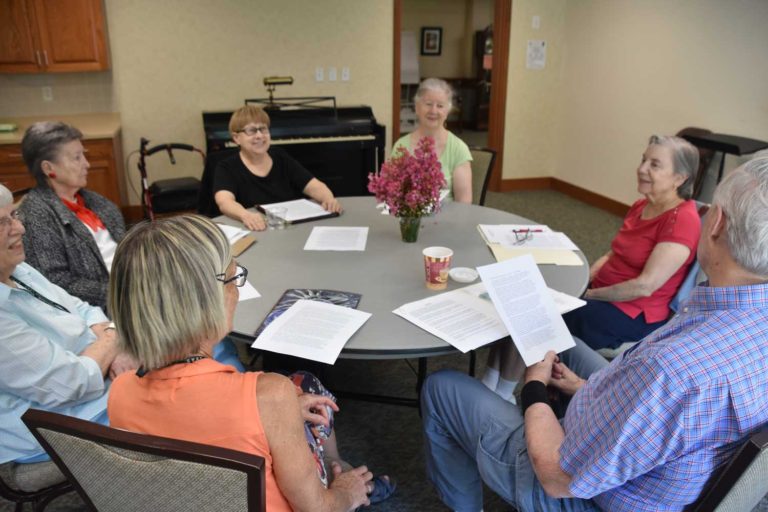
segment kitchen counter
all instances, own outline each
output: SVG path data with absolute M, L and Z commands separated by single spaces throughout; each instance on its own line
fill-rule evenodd
M 28 126 L 39 121 L 62 121 L 79 129 L 83 134 L 83 140 L 110 139 L 116 137 L 120 130 L 120 113 L 88 113 L 86 114 L 52 115 L 20 117 L 0 117 L 0 123 L 13 123 L 18 125 L 17 130 L 9 133 L 0 133 L 0 144 L 19 144 Z

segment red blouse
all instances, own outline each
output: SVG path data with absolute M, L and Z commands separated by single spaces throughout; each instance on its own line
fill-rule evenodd
M 641 214 L 648 200 L 642 198 L 630 208 L 618 233 L 611 243 L 612 256 L 602 267 L 591 284 L 592 289 L 609 286 L 635 278 L 641 273 L 656 244 L 663 242 L 672 242 L 681 244 L 689 248 L 691 252 L 684 265 L 675 272 L 672 277 L 649 297 L 641 297 L 633 300 L 612 303 L 633 319 L 644 312 L 646 322 L 651 323 L 665 320 L 670 315 L 669 304 L 685 277 L 696 255 L 696 250 L 701 228 L 701 223 L 695 201 L 688 200 L 652 219 L 641 219 Z

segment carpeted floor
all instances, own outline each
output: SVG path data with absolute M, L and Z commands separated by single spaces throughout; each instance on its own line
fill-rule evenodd
M 342 454 L 353 465 L 366 464 L 376 474 L 388 474 L 398 482 L 398 489 L 392 498 L 369 509 L 373 512 L 440 511 L 448 510 L 439 501 L 431 485 L 425 478 L 420 418 L 415 408 L 340 399 L 341 410 L 337 417 L 337 433 Z M 510 193 L 489 193 L 487 206 L 513 212 L 567 233 L 585 253 L 590 263 L 608 250 L 610 241 L 620 225 L 621 219 L 553 191 L 530 191 Z M 375 361 L 339 360 L 326 377 L 327 384 L 334 388 L 415 398 L 415 360 Z M 458 355 L 430 358 L 428 369 L 431 372 L 441 368 L 452 368 L 467 371 L 468 356 Z M 82 509 L 82 505 L 75 496 L 68 495 L 54 502 L 47 510 L 54 512 L 69 512 Z M 491 492 L 486 492 L 484 511 L 489 512 L 506 511 L 511 509 Z M 478 357 L 478 373 L 482 374 L 487 350 L 480 350 Z M 9 504 L 0 502 L 0 511 L 12 510 Z M 768 510 L 764 503 L 760 510 Z

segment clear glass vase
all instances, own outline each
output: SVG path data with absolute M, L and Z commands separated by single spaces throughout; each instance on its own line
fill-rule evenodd
M 420 225 L 421 217 L 399 217 L 401 236 L 403 242 L 413 243 L 417 241 Z

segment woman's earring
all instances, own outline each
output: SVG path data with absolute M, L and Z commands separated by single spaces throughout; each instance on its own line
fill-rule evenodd
M 52 172 L 48 174 L 48 177 L 51 179 L 55 179 L 57 177 L 55 172 Z

